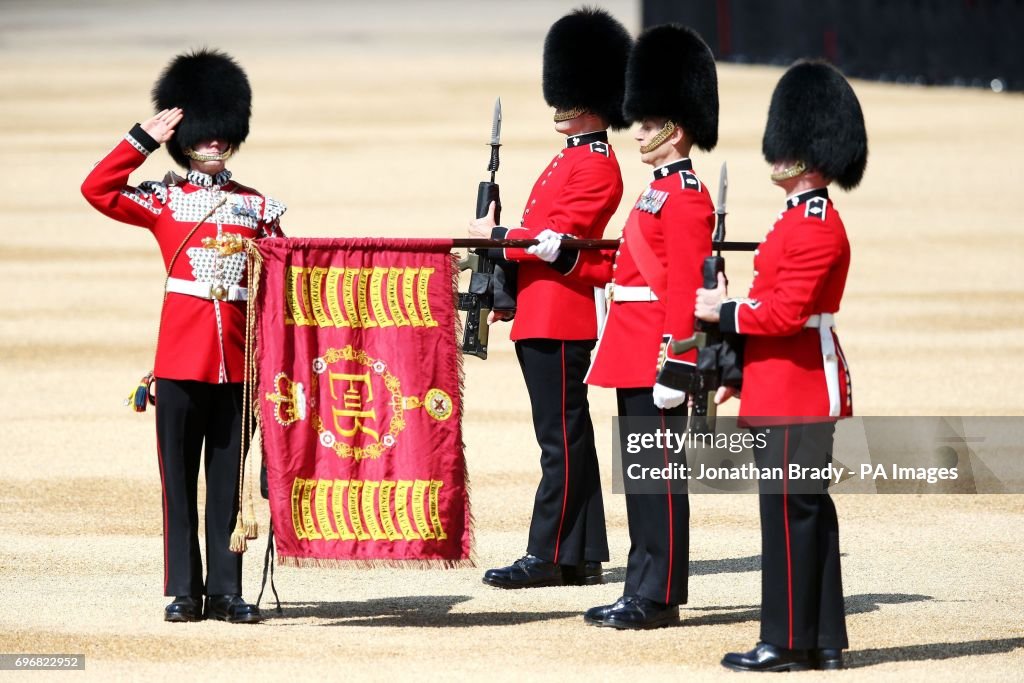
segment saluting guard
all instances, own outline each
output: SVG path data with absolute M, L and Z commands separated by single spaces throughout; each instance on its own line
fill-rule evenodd
M 227 54 L 205 49 L 177 56 L 164 71 L 151 92 L 157 115 L 135 126 L 87 176 L 81 191 L 90 204 L 110 218 L 149 230 L 158 242 L 167 274 L 154 366 L 156 406 L 157 452 L 162 487 L 165 567 L 164 594 L 176 598 L 165 608 L 165 621 L 197 621 L 204 617 L 238 623 L 260 622 L 260 610 L 241 599 L 241 555 L 228 549 L 237 520 L 242 424 L 242 391 L 247 300 L 246 257 L 242 240 L 281 235 L 279 223 L 285 205 L 233 180 L 224 164 L 248 137 L 252 92 L 245 72 Z M 163 144 L 186 172 L 185 178 L 171 172 L 161 181 L 148 181 L 132 187 L 128 176 Z M 205 528 L 207 569 L 204 579 L 198 532 L 197 482 L 204 443 L 206 487 Z

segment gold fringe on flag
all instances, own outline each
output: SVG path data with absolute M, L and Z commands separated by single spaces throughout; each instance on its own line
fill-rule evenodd
M 471 487 L 467 460 L 465 456 L 465 445 L 463 441 L 460 445 L 463 455 L 463 475 L 469 512 L 467 522 L 469 529 L 469 553 L 466 559 L 459 561 L 444 561 L 441 568 L 477 567 L 476 553 L 475 520 L 469 500 L 471 496 Z M 454 326 L 455 346 L 457 354 L 459 405 L 463 406 L 465 376 L 464 365 L 464 356 L 461 343 L 465 332 L 460 316 L 456 313 L 454 317 Z M 454 298 L 455 310 L 458 310 L 460 266 L 460 258 L 458 254 L 450 254 L 450 268 L 451 284 Z M 460 409 L 459 416 L 459 435 L 463 434 L 462 423 L 464 411 Z M 433 567 L 435 561 L 429 561 L 427 567 Z

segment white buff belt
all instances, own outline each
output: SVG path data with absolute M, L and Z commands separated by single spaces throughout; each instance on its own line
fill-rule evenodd
M 605 286 L 608 301 L 619 302 L 650 302 L 659 300 L 656 294 L 650 287 L 644 286 L 624 286 L 610 283 Z
M 594 296 L 597 326 L 597 339 L 602 337 L 608 313 L 608 305 L 605 288 L 599 287 L 594 287 Z
M 813 314 L 805 324 L 804 328 L 815 328 L 819 330 L 820 345 L 824 363 L 824 368 L 829 401 L 829 416 L 836 417 L 840 415 L 840 400 L 838 362 L 837 352 L 832 331 L 835 326 L 834 314 L 830 313 Z
M 246 287 L 188 280 L 177 278 L 167 278 L 167 292 L 187 295 L 210 300 L 229 301 L 248 301 L 248 291 Z

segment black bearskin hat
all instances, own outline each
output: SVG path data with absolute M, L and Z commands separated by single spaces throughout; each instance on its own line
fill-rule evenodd
M 583 108 L 606 119 L 614 130 L 629 126 L 622 114 L 626 64 L 633 41 L 627 30 L 607 12 L 601 9 L 582 7 L 556 21 L 548 32 L 544 45 L 543 64 L 543 95 L 548 105 L 560 110 Z
M 808 168 L 819 172 L 845 190 L 853 189 L 861 181 L 867 162 L 867 138 L 862 111 L 854 91 L 841 73 L 830 64 L 820 61 L 798 61 L 782 76 L 773 93 L 762 145 L 763 155 L 768 162 L 804 162 Z
M 249 120 L 251 112 L 251 89 L 246 74 L 232 58 L 223 52 L 206 48 L 176 56 L 163 71 L 152 90 L 152 99 L 157 111 L 175 107 L 183 109 L 184 116 L 168 144 L 168 151 L 177 163 L 188 169 L 189 160 L 184 151 L 204 140 L 223 139 L 236 148 L 245 140 L 249 132 Z
M 625 116 L 634 121 L 646 118 L 666 117 L 688 133 L 698 148 L 709 152 L 717 145 L 719 108 L 717 73 L 714 57 L 703 39 L 692 29 L 680 25 L 668 24 L 650 28 L 640 35 L 630 56 L 627 72 L 627 88 L 624 105 Z

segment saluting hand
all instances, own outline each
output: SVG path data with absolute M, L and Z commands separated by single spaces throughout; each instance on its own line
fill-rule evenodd
M 142 129 L 159 144 L 164 144 L 173 136 L 174 130 L 183 118 L 183 110 L 179 108 L 174 108 L 170 109 L 164 109 L 148 120 L 141 124 Z
M 492 233 L 492 229 L 497 225 L 495 219 L 495 202 L 491 201 L 487 215 L 481 218 L 475 219 L 469 223 L 468 233 L 471 237 L 478 238 L 489 239 Z
M 701 288 L 696 291 L 696 298 L 694 314 L 698 319 L 714 323 L 719 322 L 719 311 L 722 301 L 727 297 L 727 285 L 725 276 L 721 271 L 718 275 L 718 286 L 714 289 L 707 289 Z

